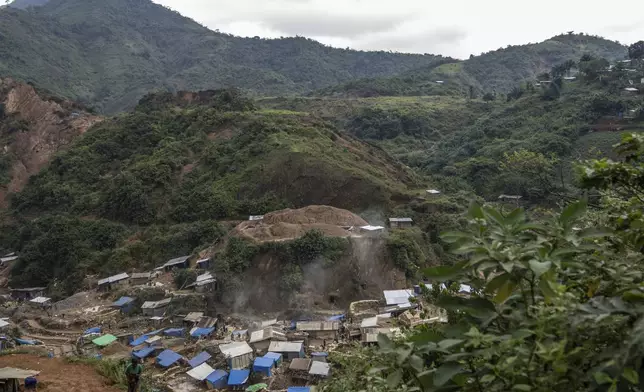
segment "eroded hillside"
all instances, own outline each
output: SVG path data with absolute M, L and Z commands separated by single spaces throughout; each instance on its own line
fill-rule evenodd
M 85 111 L 79 106 L 69 101 L 39 95 L 32 86 L 16 82 L 10 78 L 0 79 L 0 137 L 3 145 L 2 156 L 2 182 L 0 193 L 0 205 L 5 207 L 7 194 L 21 191 L 31 176 L 39 172 L 57 152 L 67 147 L 72 140 L 103 119 Z

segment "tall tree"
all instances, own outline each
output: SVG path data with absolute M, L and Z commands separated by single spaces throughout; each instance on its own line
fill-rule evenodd
M 636 59 L 640 59 L 644 57 L 644 41 L 641 40 L 629 46 L 628 50 L 629 58 L 634 60 Z

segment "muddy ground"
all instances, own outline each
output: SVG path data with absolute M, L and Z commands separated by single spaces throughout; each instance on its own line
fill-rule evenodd
M 101 376 L 90 366 L 78 364 L 72 364 L 61 358 L 49 358 L 28 354 L 16 354 L 0 356 L 0 368 L 5 367 L 17 367 L 25 369 L 35 370 L 41 372 L 37 377 L 39 382 L 38 391 L 57 392 L 117 392 L 121 390 L 113 386 L 109 386 L 109 380 Z

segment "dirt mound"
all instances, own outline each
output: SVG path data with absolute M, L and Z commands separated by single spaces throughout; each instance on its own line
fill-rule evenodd
M 109 380 L 99 375 L 94 369 L 87 365 L 75 364 L 70 363 L 60 358 L 46 358 L 35 355 L 23 354 L 7 355 L 0 357 L 0 367 L 17 367 L 39 371 L 41 372 L 37 377 L 40 384 L 38 390 L 53 392 L 83 392 L 87 391 L 98 392 L 119 392 L 118 388 L 112 386 L 108 386 Z
M 278 241 L 288 240 L 300 237 L 310 230 L 319 230 L 328 236 L 340 237 L 349 236 L 348 227 L 369 225 L 366 221 L 349 211 L 328 206 L 310 206 L 299 209 L 289 209 L 273 212 L 265 215 L 263 220 L 242 222 L 233 231 L 232 235 L 257 242 Z

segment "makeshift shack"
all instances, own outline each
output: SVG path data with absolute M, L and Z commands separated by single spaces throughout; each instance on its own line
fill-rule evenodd
M 249 343 L 256 353 L 263 353 L 267 352 L 270 345 L 271 339 L 278 340 L 286 340 L 285 334 L 275 331 L 272 327 L 268 327 L 260 330 L 255 331 L 250 334 Z
M 163 316 L 165 313 L 167 307 L 173 299 L 171 298 L 167 298 L 160 301 L 147 301 L 143 303 L 142 307 L 143 315 L 152 317 L 153 316 Z
M 233 341 L 244 341 L 248 339 L 248 337 L 249 339 L 248 330 L 237 330 L 232 332 L 232 336 L 231 337 Z
M 43 297 L 37 297 L 29 301 L 32 305 L 43 308 L 51 307 L 51 298 Z
M 21 381 L 29 377 L 33 377 L 39 374 L 40 372 L 32 370 L 23 369 L 6 367 L 0 369 L 0 392 L 17 392 L 21 384 Z
M 194 368 L 187 372 L 188 376 L 198 381 L 202 381 L 206 380 L 208 376 L 214 372 L 214 370 L 211 366 L 206 363 L 202 363 L 202 364 Z
M 412 218 L 405 217 L 403 218 L 389 218 L 389 224 L 391 228 L 410 228 L 413 226 L 413 222 Z
M 185 333 L 185 328 L 170 328 L 163 331 L 163 333 L 166 336 L 177 337 L 183 337 Z
M 314 321 L 301 321 L 296 323 L 296 330 L 302 332 L 307 332 L 311 338 L 318 339 L 328 339 L 332 340 L 337 338 L 337 334 L 340 328 L 340 323 L 336 321 Z
M 120 298 L 111 305 L 113 307 L 119 309 L 120 312 L 124 314 L 130 313 L 133 309 L 134 302 L 134 298 L 124 296 Z
M 183 357 L 172 350 L 166 349 L 158 355 L 156 359 L 156 363 L 160 366 L 166 368 L 171 366 L 180 360 Z
M 152 272 L 138 272 L 136 273 L 132 273 L 130 277 L 130 281 L 131 285 L 137 286 L 142 285 L 146 285 L 151 281 L 152 277 Z
M 263 358 L 269 358 L 273 360 L 275 364 L 276 367 L 279 367 L 281 365 L 282 361 L 282 354 L 279 353 L 269 352 L 263 356 L 265 357 Z
M 211 374 L 207 376 L 206 380 L 208 389 L 223 389 L 227 386 L 228 378 L 228 373 L 223 370 L 214 370 Z
M 312 363 L 311 359 L 301 358 L 296 358 L 292 360 L 292 361 L 288 369 L 291 374 L 291 377 L 295 379 L 304 379 L 304 380 L 308 379 L 308 373 Z
M 311 359 L 314 361 L 327 362 L 328 354 L 327 352 L 312 352 L 311 355 Z
M 189 260 L 190 256 L 184 256 L 176 258 L 175 258 L 168 261 L 164 264 L 156 269 L 159 270 L 164 270 L 165 272 L 169 272 L 173 270 L 174 269 L 185 269 L 189 267 L 188 258 Z
M 194 283 L 187 286 L 187 288 L 194 288 L 198 292 L 210 292 L 216 288 L 216 280 L 214 276 L 210 272 L 206 272 L 205 274 L 199 275 Z
M 105 347 L 111 344 L 118 339 L 115 335 L 107 334 L 92 340 L 92 343 L 100 347 Z
M 304 346 L 302 342 L 272 342 L 269 346 L 269 351 L 282 354 L 284 359 L 289 361 L 298 358 L 304 358 Z
M 133 356 L 141 360 L 145 359 L 146 358 L 154 353 L 156 349 L 155 347 L 149 346 L 151 347 L 146 347 L 132 353 Z
M 122 273 L 117 275 L 116 275 L 105 278 L 98 281 L 98 291 L 108 291 L 125 286 L 129 283 L 129 275 L 126 273 Z
M 219 348 L 222 354 L 227 358 L 228 366 L 232 369 L 243 369 L 249 367 L 253 360 L 253 349 L 245 342 L 234 342 L 226 344 L 221 344 Z
M 12 299 L 19 300 L 30 300 L 38 297 L 42 297 L 44 293 L 45 287 L 34 287 L 32 288 L 26 288 L 10 289 L 10 294 Z
M 250 370 L 246 369 L 240 369 L 238 370 L 231 370 L 229 375 L 227 384 L 230 389 L 235 390 L 241 390 L 245 389 L 246 385 L 248 382 L 250 375 Z
M 328 377 L 330 371 L 330 367 L 329 363 L 317 361 L 313 361 L 310 368 L 309 372 L 309 376 L 310 375 L 316 378 L 324 378 Z
M 254 373 L 258 373 L 263 375 L 267 377 L 271 377 L 272 373 L 271 372 L 275 363 L 273 359 L 264 357 L 255 358 L 252 369 Z
M 207 328 L 200 328 L 196 327 L 198 328 L 193 328 L 190 333 L 191 337 L 199 339 L 200 338 L 204 338 L 209 336 L 215 331 L 215 327 Z
M 210 258 L 205 258 L 196 261 L 196 268 L 204 270 L 209 268 L 210 264 Z
M 207 352 L 206 353 L 205 351 L 198 354 L 192 359 L 188 361 L 188 364 L 193 368 L 194 368 L 204 363 L 210 359 L 211 355 Z
M 204 312 L 190 312 L 183 320 L 184 325 L 185 325 L 190 328 L 196 325 L 201 319 L 204 315 Z

